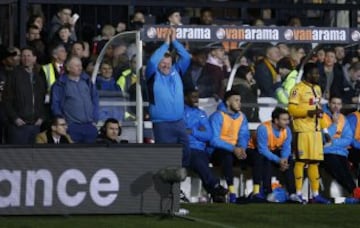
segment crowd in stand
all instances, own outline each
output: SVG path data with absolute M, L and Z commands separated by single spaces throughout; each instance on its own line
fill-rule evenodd
M 99 91 L 114 91 L 131 100 L 135 100 L 135 86 L 137 79 L 146 82 L 148 99 L 150 106 L 145 116 L 153 121 L 155 143 L 182 143 L 184 147 L 183 166 L 195 170 L 202 179 L 206 190 L 211 194 L 214 201 L 223 202 L 227 193 L 231 202 L 236 202 L 236 192 L 233 185 L 232 165 L 234 160 L 247 161 L 254 169 L 254 186 L 253 199 L 263 199 L 263 194 L 270 194 L 273 190 L 266 175 L 274 164 L 289 179 L 287 187 L 292 201 L 303 202 L 300 192 L 302 178 L 304 165 L 309 165 L 309 174 L 315 201 L 321 203 L 330 203 L 319 195 L 317 164 L 325 158 L 325 167 L 351 195 L 355 196 L 356 185 L 349 176 L 347 158 L 356 166 L 360 161 L 360 113 L 353 108 L 360 103 L 360 46 L 352 47 L 349 52 L 344 45 L 326 45 L 314 52 L 308 45 L 268 44 L 255 44 L 241 57 L 239 53 L 246 45 L 229 42 L 198 45 L 176 42 L 175 32 L 170 29 L 162 46 L 148 44 L 144 46 L 145 53 L 152 54 L 144 71 L 146 76 L 140 79 L 136 77 L 136 54 L 134 45 L 120 42 L 107 46 L 96 82 L 91 82 L 94 61 L 107 42 L 115 35 L 126 30 L 125 23 L 119 23 L 116 28 L 111 25 L 103 25 L 101 36 L 90 42 L 78 40 L 75 27 L 78 17 L 68 6 L 61 6 L 50 22 L 46 23 L 41 15 L 33 15 L 28 19 L 26 36 L 27 46 L 20 49 L 1 46 L 0 55 L 0 102 L 1 140 L 2 144 L 63 143 L 118 143 L 121 132 L 120 122 L 136 118 L 134 110 L 99 106 Z M 315 122 L 313 132 L 318 133 L 320 142 L 325 141 L 316 149 L 322 154 L 319 158 L 297 156 L 294 163 L 291 154 L 292 133 L 289 128 L 290 116 L 296 121 L 302 119 Z M 273 97 L 284 109 L 275 109 L 270 122 L 263 123 L 251 137 L 247 122 L 260 122 L 258 107 L 254 106 L 257 102 L 258 97 Z M 227 189 L 221 186 L 218 179 L 208 170 L 209 156 L 221 163 L 227 184 Z M 206 113 L 197 108 L 198 98 L 207 98 L 220 105 L 208 120 Z M 307 54 L 304 84 L 311 85 L 310 97 L 297 97 L 304 89 L 298 87 L 300 69 Z M 168 12 L 166 24 L 182 26 L 181 12 L 175 8 Z M 144 14 L 136 11 L 129 24 L 129 29 L 139 29 L 146 23 Z M 239 59 L 240 66 L 237 70 L 231 91 L 226 92 L 225 88 L 235 59 Z M 198 24 L 213 25 L 214 21 L 211 9 L 202 9 Z M 305 102 L 304 114 L 295 108 Z M 304 134 L 303 128 L 291 129 L 297 134 Z M 106 121 L 99 131 L 97 126 L 99 121 Z M 339 166 L 343 167 L 341 173 L 333 168 Z M 314 73 L 319 81 L 310 78 Z M 167 51 L 171 46 L 176 53 Z M 262 21 L 257 19 L 256 25 L 260 25 Z M 295 169 L 295 177 L 290 175 Z

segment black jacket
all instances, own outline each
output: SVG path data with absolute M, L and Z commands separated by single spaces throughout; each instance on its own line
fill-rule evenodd
M 14 122 L 15 119 L 20 118 L 28 124 L 34 124 L 38 118 L 44 119 L 44 102 L 46 91 L 46 81 L 44 77 L 39 74 L 39 66 L 34 67 L 32 81 L 30 75 L 21 65 L 13 71 L 6 82 L 3 96 L 4 100 L 6 114 L 10 121 Z

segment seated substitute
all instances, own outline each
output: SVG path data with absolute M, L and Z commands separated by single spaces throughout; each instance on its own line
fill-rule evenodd
M 200 177 L 202 181 L 203 185 L 207 192 L 211 194 L 213 202 L 225 202 L 225 197 L 228 191 L 220 185 L 220 180 L 213 175 L 212 171 L 209 167 L 209 159 L 210 155 L 206 149 L 207 144 L 212 136 L 212 131 L 207 117 L 205 112 L 198 108 L 199 93 L 195 88 L 190 88 L 184 92 L 185 97 L 185 101 L 184 120 L 186 127 L 186 131 L 189 137 L 189 145 L 191 152 L 190 166 Z
M 260 174 L 263 186 L 263 193 L 268 194 L 272 193 L 271 179 L 274 174 L 274 169 L 278 169 L 285 177 L 286 186 L 289 193 L 289 200 L 295 202 L 303 203 L 302 199 L 296 194 L 294 172 L 293 173 L 294 165 L 294 161 L 291 154 L 291 148 L 292 134 L 289 125 L 290 119 L 288 111 L 282 108 L 276 107 L 272 113 L 272 119 L 261 124 L 257 129 L 256 136 L 252 137 L 249 144 L 248 154 L 253 153 L 258 153 L 257 162 L 256 160 L 253 173 Z M 264 198 L 260 192 L 260 185 L 254 181 L 254 186 L 253 197 L 258 198 Z
M 210 123 L 212 128 L 213 136 L 210 142 L 211 147 L 215 149 L 213 156 L 215 161 L 218 160 L 221 164 L 223 173 L 229 190 L 229 203 L 236 203 L 236 191 L 233 183 L 234 181 L 233 166 L 234 156 L 240 160 L 245 160 L 247 157 L 246 150 L 250 136 L 248 126 L 248 122 L 246 116 L 240 111 L 241 105 L 241 97 L 238 91 L 230 90 L 225 93 L 223 101 L 218 106 L 217 111 L 210 116 Z
M 342 98 L 334 96 L 330 98 L 328 105 L 324 105 L 323 110 L 324 110 L 323 121 L 324 128 L 323 131 L 326 135 L 326 140 L 327 142 L 324 146 L 324 162 L 325 170 L 347 191 L 350 195 L 354 193 L 356 186 L 349 168 L 348 163 L 348 155 L 349 153 L 348 148 L 352 142 L 353 137 L 353 133 L 348 121 L 343 114 L 340 113 L 342 106 Z
M 71 138 L 67 133 L 68 126 L 66 121 L 64 117 L 60 116 L 56 116 L 52 118 L 50 123 L 48 129 L 36 135 L 35 143 L 38 144 L 68 144 L 73 143 L 72 139 Z
M 120 140 L 119 137 L 121 134 L 121 128 L 120 124 L 118 120 L 113 118 L 108 118 L 104 123 L 104 125 L 100 128 L 100 132 L 96 140 L 96 143 L 99 144 L 109 144 L 126 143 L 129 141 L 125 140 Z

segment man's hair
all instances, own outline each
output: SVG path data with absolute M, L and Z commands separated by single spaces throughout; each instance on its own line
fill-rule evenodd
M 333 48 L 328 48 L 324 50 L 325 52 L 325 54 L 331 52 L 335 54 L 335 49 Z
M 65 65 L 67 70 L 70 66 L 70 63 L 74 60 L 76 60 L 80 62 L 81 64 L 81 59 L 78 57 L 74 56 L 71 56 L 66 60 Z
M 66 9 L 68 9 L 72 11 L 72 7 L 69 5 L 59 5 L 57 9 L 57 12 L 60 12 Z
M 241 96 L 239 92 L 240 91 L 232 90 L 234 89 L 227 91 L 226 90 L 224 97 L 224 99 L 223 99 L 225 102 L 232 96 L 236 95 Z
M 52 131 L 50 130 L 52 130 L 51 128 L 52 126 L 56 126 L 58 124 L 58 120 L 61 119 L 65 119 L 65 117 L 60 115 L 56 115 L 52 117 L 49 122 L 48 126 L 48 130 Z
M 113 123 L 118 124 L 120 127 L 120 124 L 118 120 L 114 118 L 108 118 L 104 123 L 104 125 L 103 125 L 106 130 L 108 124 Z
M 36 50 L 32 47 L 28 46 L 25 47 L 24 46 L 21 50 L 21 53 L 26 50 L 29 50 L 31 52 L 33 52 L 31 53 L 35 56 L 37 56 Z
M 352 63 L 349 68 L 349 70 L 353 70 L 355 72 L 360 70 L 360 62 L 354 62 L 356 63 Z
M 63 44 L 59 43 L 55 45 L 50 48 L 50 52 L 51 56 L 56 55 L 59 48 L 64 48 L 65 50 L 65 46 Z
M 200 15 L 202 15 L 206 12 L 210 12 L 212 15 L 213 12 L 211 8 L 209 7 L 203 7 L 205 8 L 201 8 L 200 13 Z
M 342 102 L 342 97 L 338 94 L 337 93 L 333 93 L 333 95 L 332 93 L 329 99 L 329 101 L 330 103 L 332 99 L 340 99 Z
M 185 89 L 184 90 L 184 96 L 187 96 L 194 92 L 197 92 L 199 90 L 195 87 L 189 87 Z
M 63 24 L 65 25 L 61 25 L 57 31 L 58 34 L 61 30 L 65 29 L 68 29 L 70 33 L 71 31 L 71 26 L 68 24 Z
M 276 107 L 273 111 L 271 115 L 272 117 L 272 121 L 276 120 L 274 119 L 279 119 L 280 115 L 284 114 L 288 114 L 289 115 L 288 111 L 285 109 L 280 107 Z
M 34 24 L 30 24 L 32 25 L 28 25 L 27 28 L 27 33 L 29 33 L 31 29 L 34 29 L 39 30 L 39 27 Z
M 245 79 L 246 81 L 246 75 L 253 70 L 251 68 L 250 66 L 240 66 L 236 72 L 235 76 L 238 78 Z
M 283 57 L 282 60 L 281 58 L 277 64 L 277 69 L 283 68 L 286 69 L 293 70 L 295 69 L 295 65 L 293 61 L 292 62 L 291 58 L 287 57 Z
M 72 46 L 72 47 L 77 44 L 82 45 L 80 46 L 84 49 L 82 50 L 85 50 L 85 45 L 83 41 L 77 41 L 73 43 Z

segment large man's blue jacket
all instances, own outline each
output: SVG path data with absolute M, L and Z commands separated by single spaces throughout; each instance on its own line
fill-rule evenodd
M 70 80 L 67 75 L 62 75 L 54 84 L 51 90 L 51 110 L 53 115 L 56 115 L 65 116 L 65 110 L 63 110 L 65 99 L 67 99 L 66 94 L 65 87 L 68 80 Z M 99 118 L 99 98 L 96 87 L 94 83 L 92 83 L 91 79 L 87 74 L 83 72 L 80 76 L 80 80 L 83 80 L 88 85 L 89 89 L 89 96 L 91 97 L 92 107 L 93 109 L 91 118 L 93 122 L 97 122 Z
M 203 151 L 205 151 L 206 147 L 206 143 L 210 140 L 212 136 L 212 132 L 209 121 L 205 112 L 196 107 L 191 107 L 185 104 L 184 120 L 186 128 L 187 129 L 191 129 L 191 133 L 192 132 L 189 136 L 189 141 L 190 147 L 191 149 L 195 149 Z
M 181 77 L 185 74 L 190 63 L 191 57 L 182 44 L 175 40 L 171 43 L 179 56 L 178 60 L 172 65 L 169 75 L 164 75 L 159 71 L 158 66 L 164 55 L 168 50 L 169 44 L 165 43 L 158 48 L 151 57 L 146 67 L 146 75 L 149 97 L 150 106 L 149 109 L 150 116 L 153 122 L 176 121 L 183 119 L 184 109 L 184 103 L 183 86 Z

